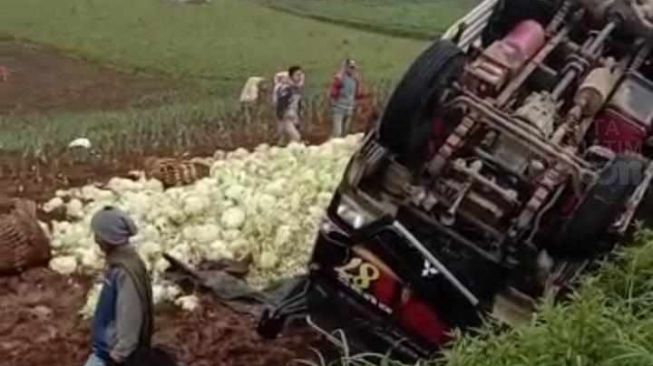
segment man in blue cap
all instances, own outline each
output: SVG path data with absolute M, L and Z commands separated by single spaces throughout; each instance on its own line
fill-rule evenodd
M 106 256 L 106 269 L 103 285 L 95 312 L 92 329 L 93 337 L 93 351 L 85 366 L 106 366 L 122 364 L 139 349 L 149 348 L 153 329 L 153 311 L 151 282 L 144 263 L 130 243 L 130 238 L 137 234 L 137 228 L 133 221 L 125 212 L 113 207 L 106 207 L 94 215 L 91 222 L 91 228 L 95 236 L 95 240 Z

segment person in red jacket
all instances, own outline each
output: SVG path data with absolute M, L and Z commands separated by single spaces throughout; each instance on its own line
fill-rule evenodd
M 330 89 L 330 97 L 332 112 L 332 137 L 343 137 L 351 132 L 351 123 L 354 117 L 357 107 L 357 103 L 364 95 L 361 74 L 354 60 L 350 59 L 346 59 L 338 73 L 335 76 Z

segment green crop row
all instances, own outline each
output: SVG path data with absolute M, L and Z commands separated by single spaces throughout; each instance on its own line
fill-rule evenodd
M 269 102 L 262 102 L 259 107 L 248 110 L 231 101 L 216 99 L 184 104 L 172 104 L 146 109 L 132 109 L 116 111 L 76 113 L 61 113 L 50 115 L 0 117 L 0 152 L 44 157 L 56 156 L 65 150 L 70 141 L 81 137 L 89 139 L 97 152 L 109 157 L 127 154 L 205 154 L 219 148 L 228 149 L 237 147 L 241 144 L 255 143 L 263 141 L 274 142 L 276 131 L 274 111 Z M 319 128 L 328 128 L 326 119 L 329 111 L 328 102 L 324 93 L 307 95 L 303 132 L 308 135 L 320 134 Z M 391 82 L 370 85 L 375 97 L 375 106 L 381 109 L 391 90 Z
M 419 39 L 433 39 L 479 1 L 473 0 L 255 0 L 271 8 L 306 17 L 389 35 Z
M 370 80 L 397 78 L 425 44 L 421 42 L 380 35 L 294 16 L 273 10 L 250 1 L 234 0 L 214 0 L 201 5 L 182 4 L 175 0 L 64 0 L 60 1 L 40 0 L 3 0 L 0 15 L 0 33 L 19 39 L 50 45 L 79 57 L 133 71 L 162 74 L 188 82 L 195 81 L 214 95 L 235 95 L 249 76 L 270 76 L 294 63 L 306 67 L 309 84 L 322 86 L 329 80 L 344 58 L 350 56 L 359 60 Z

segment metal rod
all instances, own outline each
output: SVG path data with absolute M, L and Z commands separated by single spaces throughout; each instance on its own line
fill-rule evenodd
M 485 232 L 486 232 L 498 240 L 503 240 L 504 235 L 498 231 L 498 230 L 479 219 L 466 209 L 461 208 L 458 213 L 463 219 L 470 222 Z M 470 246 L 474 246 L 474 250 L 488 260 L 494 263 L 498 263 L 496 259 L 488 255 L 484 252 L 479 251 L 475 245 L 461 236 L 460 239 L 466 241 L 463 245 Z M 435 196 L 440 204 L 446 207 L 451 206 L 451 203 L 449 199 L 433 192 L 431 193 Z M 412 213 L 431 224 L 435 224 L 433 220 L 427 217 L 420 212 L 418 211 Z M 442 224 L 442 231 L 447 228 Z M 436 228 L 440 229 L 439 222 Z M 451 187 L 451 184 L 446 186 Z M 453 239 L 457 240 L 459 239 L 455 238 Z
M 547 32 L 553 32 L 558 29 L 560 25 L 564 22 L 564 20 L 571 10 L 572 6 L 572 1 L 566 0 L 562 5 L 562 6 L 556 14 L 553 19 L 549 24 L 546 29 Z
M 474 153 L 484 160 L 492 164 L 497 166 L 503 170 L 507 172 L 512 176 L 518 179 L 521 183 L 529 182 L 529 180 L 516 170 L 508 165 L 497 159 L 494 156 L 480 148 L 476 147 L 478 148 L 474 148 Z
M 576 70 L 569 70 L 563 77 L 563 79 L 559 82 L 551 93 L 553 100 L 558 100 L 564 92 L 571 84 L 575 79 L 577 75 Z
M 454 285 L 473 306 L 477 306 L 480 302 L 477 297 L 452 274 L 431 252 L 400 223 L 398 221 L 394 221 L 392 226 L 398 230 L 400 234 L 410 241 L 413 247 L 419 251 L 428 261 L 432 265 L 453 285 Z
M 616 232 L 620 235 L 624 235 L 628 228 L 635 214 L 650 186 L 653 179 L 653 163 L 650 163 L 645 171 L 643 179 L 627 202 L 625 212 L 616 224 Z
M 594 39 L 588 42 L 587 46 L 583 48 L 582 53 L 585 57 L 593 58 L 609 36 L 617 27 L 619 23 L 612 21 L 606 25 Z M 569 69 L 565 74 L 561 80 L 556 86 L 552 93 L 554 100 L 558 100 L 560 97 L 579 75 L 578 71 L 574 69 Z
M 543 157 L 555 158 L 560 160 L 580 173 L 585 174 L 594 175 L 589 166 L 589 164 L 576 156 L 566 153 L 561 147 L 547 143 L 535 135 L 524 129 L 521 123 L 502 114 L 503 113 L 490 106 L 484 101 L 471 94 L 466 94 L 457 98 L 459 103 L 463 103 L 470 108 L 478 111 L 487 117 L 486 119 L 479 119 L 480 122 L 487 124 L 503 133 L 507 134 L 526 146 L 532 151 Z
M 496 104 L 499 108 L 505 107 L 508 102 L 512 97 L 515 91 L 519 89 L 526 80 L 534 71 L 559 44 L 566 37 L 570 30 L 570 26 L 568 25 L 563 28 L 543 47 L 539 51 L 527 64 L 518 75 L 511 80 L 498 97 Z
M 636 70 L 640 68 L 646 59 L 653 49 L 653 40 L 648 40 L 640 50 L 637 54 L 629 67 L 630 70 Z
M 605 41 L 609 36 L 617 27 L 620 24 L 616 21 L 612 21 L 606 25 L 592 42 L 586 51 L 588 54 L 588 56 L 594 56 L 599 50 Z
M 475 182 L 479 183 L 484 186 L 488 188 L 498 195 L 503 199 L 508 202 L 514 204 L 519 204 L 515 197 L 511 196 L 508 192 L 500 187 L 495 183 L 491 181 L 487 178 L 481 174 L 477 172 L 472 169 L 466 167 L 460 166 L 454 163 L 453 165 L 453 169 L 458 172 L 465 174 Z

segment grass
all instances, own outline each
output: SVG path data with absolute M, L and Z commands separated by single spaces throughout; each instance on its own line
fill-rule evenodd
M 74 55 L 102 63 L 109 63 L 128 70 L 160 73 L 177 78 L 196 80 L 214 94 L 236 96 L 247 77 L 254 75 L 269 75 L 292 64 L 302 64 L 307 69 L 309 86 L 322 88 L 344 57 L 350 56 L 359 59 L 368 77 L 374 79 L 398 77 L 425 44 L 420 42 L 359 31 L 294 16 L 269 9 L 248 1 L 236 0 L 216 0 L 204 5 L 180 5 L 171 0 L 60 0 L 3 0 L 0 15 L 0 32 L 16 38 L 52 45 Z
M 16 153 L 26 156 L 50 156 L 58 154 L 64 150 L 69 142 L 78 137 L 86 137 L 96 144 L 95 149 L 110 157 L 122 156 L 126 154 L 169 153 L 176 155 L 186 152 L 197 153 L 211 152 L 217 148 L 233 148 L 238 146 L 238 142 L 249 139 L 275 139 L 276 130 L 273 107 L 264 103 L 259 112 L 250 117 L 243 114 L 239 105 L 220 99 L 208 99 L 184 103 L 177 103 L 144 109 L 135 108 L 116 111 L 101 111 L 78 113 L 60 113 L 49 115 L 13 116 L 0 117 L 0 151 Z M 323 120 L 328 110 L 328 102 L 323 93 L 308 94 L 305 99 L 306 107 L 303 129 L 309 134 L 325 124 Z M 375 95 L 377 108 L 384 103 L 392 89 L 388 83 L 370 83 L 370 89 Z
M 193 142 L 188 133 L 194 130 L 206 132 L 205 127 L 216 131 L 208 136 L 218 139 L 216 135 L 226 130 L 225 118 L 235 112 L 234 108 L 219 100 L 186 104 L 177 104 L 147 109 L 133 109 L 117 111 L 103 111 L 80 113 L 62 113 L 51 115 L 40 115 L 20 117 L 0 117 L 0 129 L 4 132 L 0 138 L 0 150 L 31 156 L 49 155 L 52 151 L 62 151 L 73 138 L 86 137 L 96 144 L 102 151 L 116 153 L 146 149 L 169 148 L 173 150 L 184 149 Z
M 648 233 L 640 239 L 644 245 L 626 250 L 617 262 L 606 264 L 598 274 L 587 279 L 573 301 L 565 304 L 545 304 L 537 319 L 530 325 L 497 335 L 490 329 L 477 338 L 466 338 L 446 355 L 446 359 L 432 365 L 465 366 L 515 366 L 519 365 L 540 366 L 556 365 L 593 366 L 653 366 L 653 237 Z
M 268 6 L 294 14 L 373 31 L 390 35 L 408 37 L 420 39 L 432 39 L 443 32 L 451 24 L 479 1 L 473 0 L 256 0 Z

